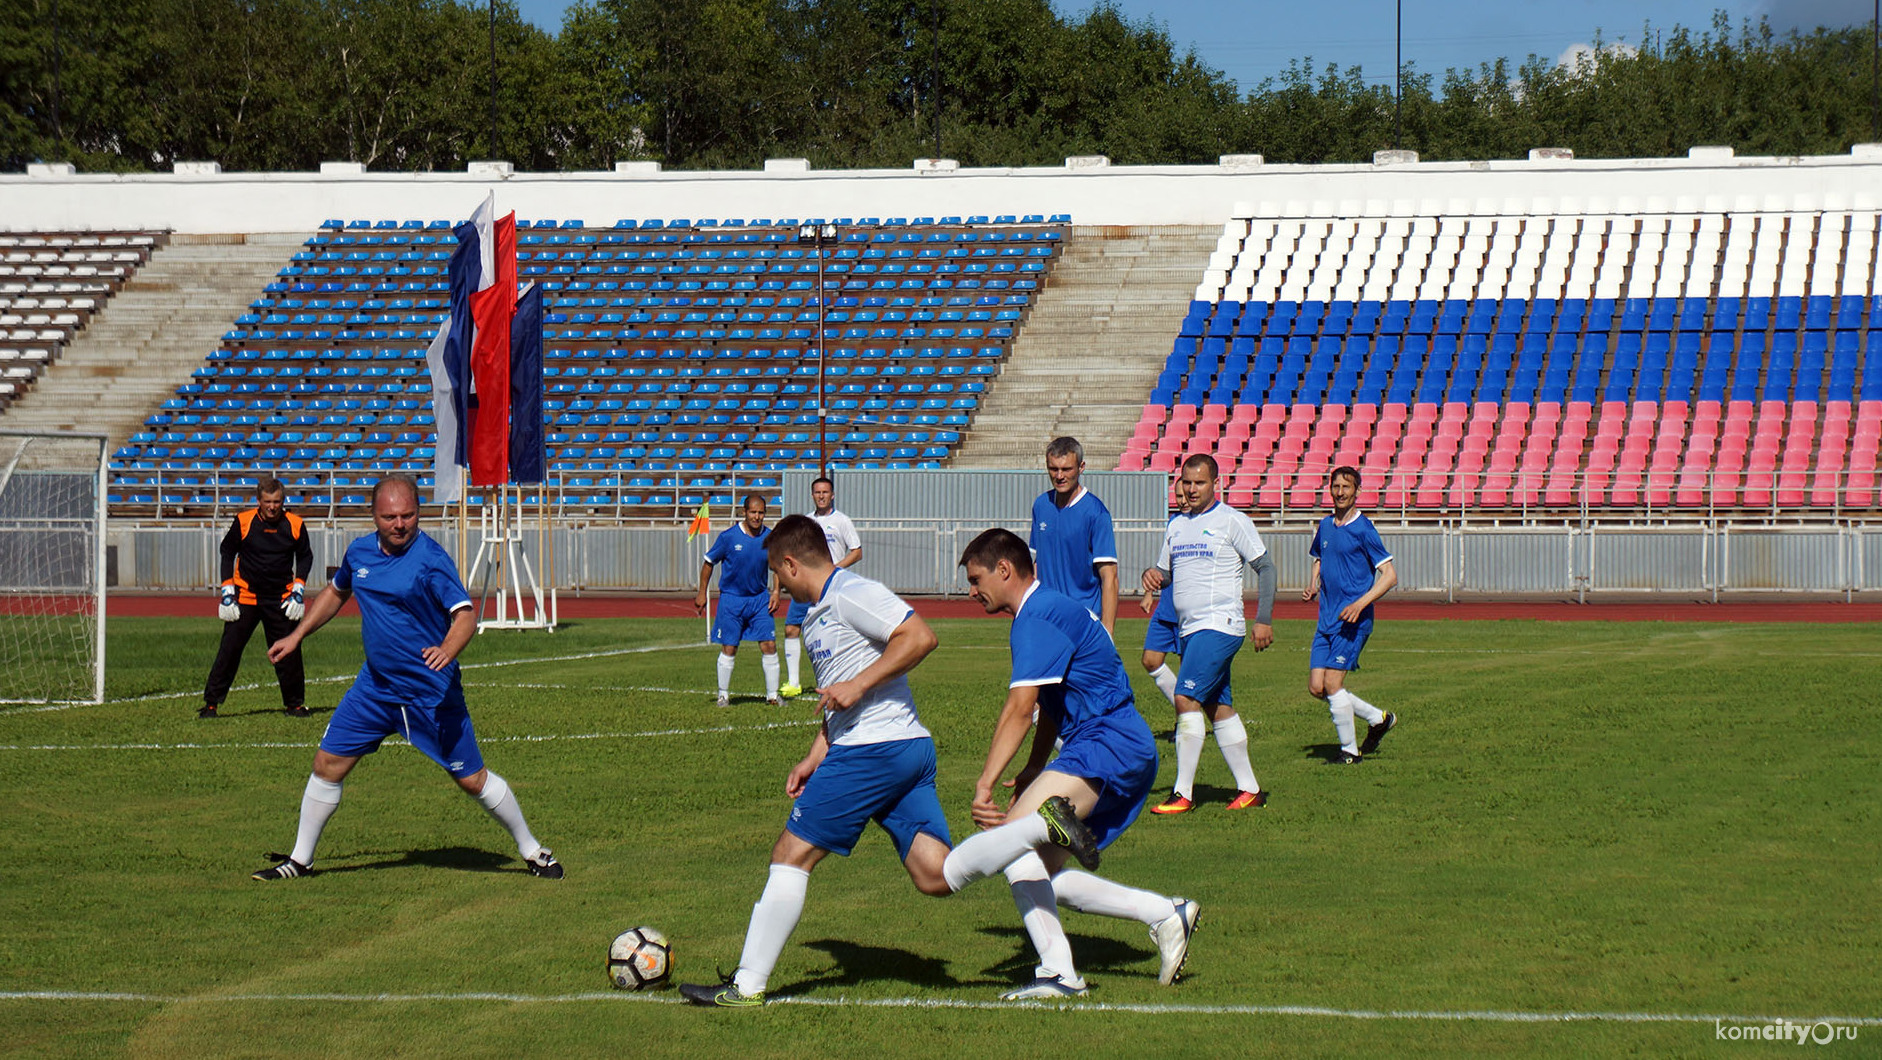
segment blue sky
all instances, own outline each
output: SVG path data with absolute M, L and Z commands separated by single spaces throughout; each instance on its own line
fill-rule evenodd
M 1735 19 L 1765 16 L 1780 30 L 1870 21 L 1874 0 L 1402 0 L 1404 59 L 1423 71 L 1440 75 L 1448 67 L 1470 68 L 1503 55 L 1518 64 L 1531 53 L 1555 59 L 1601 32 L 1605 39 L 1638 45 L 1645 21 L 1663 28 L 1678 24 L 1696 28 L 1708 27 L 1714 10 L 1724 10 Z M 1246 91 L 1285 68 L 1290 59 L 1311 56 L 1317 69 L 1330 61 L 1343 67 L 1359 65 L 1370 80 L 1392 80 L 1395 0 L 1116 0 L 1117 6 L 1132 19 L 1149 19 L 1163 25 L 1180 48 L 1191 45 L 1205 62 L 1231 76 Z M 524 18 L 552 32 L 558 31 L 568 0 L 518 0 Z M 1075 14 L 1091 8 L 1086 0 L 1052 0 L 1061 13 Z

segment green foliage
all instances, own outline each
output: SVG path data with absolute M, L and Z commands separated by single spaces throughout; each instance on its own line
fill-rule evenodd
M 495 2 L 496 146 L 491 146 L 492 5 L 455 0 L 61 0 L 54 35 L 53 0 L 20 0 L 0 8 L 0 172 L 37 160 L 70 160 L 86 171 L 168 169 L 176 160 L 219 159 L 228 170 L 307 170 L 334 158 L 395 170 L 451 169 L 494 153 L 529 171 L 597 169 L 628 159 L 657 159 L 669 168 L 754 168 L 768 157 L 805 156 L 822 168 L 897 167 L 934 153 L 937 108 L 942 152 L 968 165 L 1054 165 L 1070 154 L 1104 154 L 1121 164 L 1209 162 L 1222 153 L 1258 152 L 1279 163 L 1361 162 L 1395 144 L 1434 160 L 1520 157 L 1532 146 L 1566 146 L 1584 158 L 1679 155 L 1695 144 L 1730 144 L 1744 154 L 1828 154 L 1871 138 L 1871 38 L 1865 27 L 1776 36 L 1765 22 L 1733 24 L 1721 12 L 1706 30 L 1644 28 L 1640 51 L 1603 48 L 1573 67 L 1532 55 L 1517 67 L 1505 58 L 1435 77 L 1407 64 L 1398 101 L 1389 79 L 1304 58 L 1245 94 L 1150 21 L 1134 22 L 1106 0 L 1079 14 L 1059 15 L 1048 0 L 593 0 L 572 6 L 554 37 L 521 22 L 510 0 Z
M 194 704 L 220 625 L 212 619 L 113 619 L 107 705 L 58 711 L 0 708 L 1 844 L 16 852 L 0 898 L 0 1054 L 47 1057 L 600 1055 L 698 1056 L 1083 1055 L 1669 1056 L 1716 1052 L 1713 1024 L 1333 1017 L 1303 1011 L 1718 1014 L 1872 1017 L 1882 929 L 1874 904 L 1876 740 L 1851 710 L 1850 690 L 1873 685 L 1873 626 L 1381 621 L 1353 689 L 1405 719 L 1376 756 L 1356 768 L 1324 765 L 1334 735 L 1324 706 L 1304 694 L 1310 622 L 1279 622 L 1275 647 L 1237 658 L 1234 684 L 1269 807 L 1231 815 L 1226 767 L 1206 749 L 1193 814 L 1142 818 L 1104 854 L 1103 876 L 1200 900 L 1205 912 L 1184 983 L 1158 987 L 1152 946 L 1138 923 L 1066 912 L 1064 921 L 1098 1010 L 908 1007 L 989 1005 L 1034 964 L 1007 890 L 996 876 L 945 900 L 917 895 L 879 830 L 816 869 L 804 913 L 770 983 L 781 1003 L 756 1013 L 712 1013 L 605 988 L 603 947 L 618 930 L 648 922 L 674 938 L 678 980 L 698 983 L 735 964 L 771 846 L 791 808 L 781 783 L 812 735 L 809 701 L 764 708 L 755 651 L 741 652 L 730 710 L 712 706 L 714 657 L 696 620 L 586 620 L 546 633 L 483 634 L 465 652 L 465 682 L 481 745 L 569 876 L 555 884 L 526 876 L 505 833 L 425 759 L 395 738 L 353 772 L 309 879 L 264 886 L 245 877 L 291 840 L 313 746 L 360 656 L 357 618 L 341 617 L 306 645 L 312 719 L 288 718 L 255 647 L 220 720 L 196 721 Z M 938 750 L 938 790 L 958 839 L 1008 676 L 1004 620 L 937 621 L 940 646 L 910 677 Z M 1167 735 L 1170 711 L 1135 664 L 1139 619 L 1119 625 L 1143 711 Z M 56 991 L 182 999 L 33 997 Z

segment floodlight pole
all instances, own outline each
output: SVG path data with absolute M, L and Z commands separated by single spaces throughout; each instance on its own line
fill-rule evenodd
M 490 158 L 494 160 L 501 157 L 498 153 L 498 60 L 496 34 L 497 19 L 496 0 L 490 0 L 489 9 L 489 32 L 491 55 L 490 94 Z
M 1872 76 L 1871 141 L 1882 141 L 1882 82 L 1877 75 L 1882 68 L 1882 0 L 1876 0 L 1872 17 Z
M 816 345 L 818 369 L 816 407 L 818 427 L 819 473 L 826 478 L 829 474 L 829 466 L 827 444 L 827 397 L 825 389 L 826 343 L 825 332 L 827 301 L 824 285 L 824 259 L 826 246 L 837 244 L 839 232 L 834 224 L 819 222 L 800 226 L 797 237 L 798 244 L 814 246 L 817 256 L 817 324 Z
M 1395 0 L 1395 70 L 1394 87 L 1395 111 L 1393 149 L 1398 150 L 1401 145 L 1402 113 L 1402 0 Z

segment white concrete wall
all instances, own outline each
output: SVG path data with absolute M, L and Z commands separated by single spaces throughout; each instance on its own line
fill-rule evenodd
M 1709 149 L 1690 159 L 1493 161 L 1371 165 L 1068 166 L 1012 169 L 814 171 L 775 166 L 767 171 L 479 175 L 354 173 L 66 175 L 57 167 L 41 167 L 32 175 L 0 175 L 0 231 L 167 229 L 182 233 L 311 232 L 325 219 L 461 219 L 490 190 L 496 190 L 499 212 L 514 209 L 526 220 L 579 218 L 592 227 L 610 226 L 619 218 L 778 218 L 1065 213 L 1080 225 L 1220 224 L 1232 216 L 1370 216 L 1748 211 L 1874 210 L 1882 206 L 1882 148 L 1860 144 L 1850 155 L 1806 158 L 1734 158 Z

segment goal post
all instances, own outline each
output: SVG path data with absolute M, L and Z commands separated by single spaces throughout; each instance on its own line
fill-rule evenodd
M 103 435 L 0 430 L 0 703 L 98 703 L 104 696 L 106 589 L 105 555 L 107 440 Z

